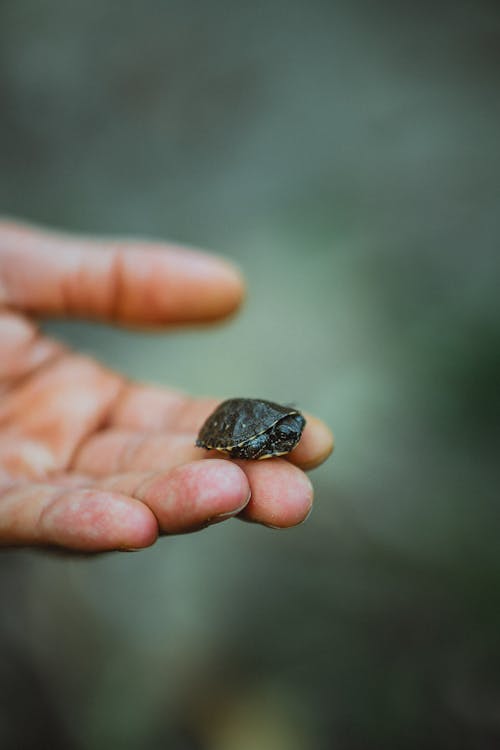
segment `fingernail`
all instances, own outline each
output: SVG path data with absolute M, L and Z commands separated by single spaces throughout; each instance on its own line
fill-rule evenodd
M 251 492 L 250 490 L 243 504 L 235 509 L 215 515 L 210 518 L 206 520 L 206 525 L 211 525 L 220 522 L 237 515 L 246 507 L 251 498 Z

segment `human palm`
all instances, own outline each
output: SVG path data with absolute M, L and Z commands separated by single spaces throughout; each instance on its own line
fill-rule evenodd
M 241 301 L 244 286 L 238 273 L 225 261 L 199 252 L 151 243 L 89 240 L 45 231 L 7 221 L 0 221 L 0 545 L 55 546 L 87 552 L 145 547 L 153 543 L 159 534 L 188 533 L 233 516 L 275 527 L 289 527 L 304 520 L 312 504 L 312 487 L 302 469 L 313 468 L 328 456 L 332 448 L 331 434 L 325 424 L 310 416 L 299 446 L 285 459 L 277 458 L 262 462 L 225 460 L 193 445 L 199 426 L 218 402 L 213 399 L 194 399 L 177 391 L 130 382 L 126 378 L 44 336 L 31 320 L 38 315 L 79 316 L 145 327 L 213 321 L 230 314 Z

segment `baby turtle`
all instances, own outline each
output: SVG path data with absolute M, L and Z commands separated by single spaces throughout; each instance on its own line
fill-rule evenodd
M 300 412 L 289 406 L 284 406 L 268 401 L 258 399 L 234 398 L 222 402 L 203 424 L 196 441 L 196 446 L 221 451 L 233 458 L 256 459 L 264 459 L 289 453 L 299 442 L 306 421 Z

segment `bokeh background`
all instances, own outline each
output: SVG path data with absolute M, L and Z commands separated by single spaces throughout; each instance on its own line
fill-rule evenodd
M 500 748 L 500 594 L 499 423 L 500 327 L 498 294 L 500 217 L 500 6 L 495 2 L 350 2 L 346 0 L 235 2 L 69 0 L 0 0 L 0 211 L 71 231 L 166 238 L 216 250 L 241 265 L 248 279 L 248 300 L 239 317 L 218 328 L 157 335 L 134 333 L 83 323 L 49 323 L 52 332 L 134 377 L 214 396 L 255 395 L 296 404 L 325 418 L 337 436 L 336 455 L 312 475 L 318 499 L 307 524 L 283 533 L 233 521 L 190 536 L 163 539 L 148 551 L 83 559 L 5 549 L 0 555 L 0 748 L 231 750 L 359 750 L 367 748 Z

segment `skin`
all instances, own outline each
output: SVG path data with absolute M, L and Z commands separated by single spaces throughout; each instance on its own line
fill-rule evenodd
M 232 314 L 241 303 L 245 289 L 239 272 L 227 262 L 213 255 L 161 243 L 89 239 L 48 231 L 7 220 L 0 220 L 0 546 L 46 546 L 86 552 L 139 549 L 153 544 L 159 535 L 192 532 L 234 516 L 280 529 L 301 523 L 310 512 L 313 496 L 312 486 L 304 471 L 322 463 L 333 450 L 333 438 L 327 426 L 309 414 L 301 442 L 290 455 L 261 462 L 228 460 L 193 445 L 199 428 L 218 403 L 216 399 L 191 397 L 183 393 L 130 381 L 87 356 L 79 354 L 44 336 L 33 321 L 39 316 L 81 317 L 146 328 L 215 322 Z

